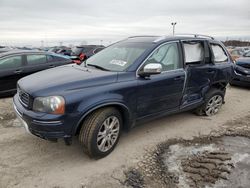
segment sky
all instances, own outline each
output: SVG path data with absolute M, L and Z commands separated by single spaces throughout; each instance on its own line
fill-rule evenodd
M 75 45 L 80 44 L 108 44 L 127 37 L 137 35 L 172 35 L 172 27 L 171 22 L 177 22 L 176 27 L 176 33 L 196 33 L 210 35 L 223 39 L 232 38 L 244 40 L 250 40 L 250 0 L 52 0 L 51 0 L 0 0 L 0 45 L 40 45 L 71 44 Z

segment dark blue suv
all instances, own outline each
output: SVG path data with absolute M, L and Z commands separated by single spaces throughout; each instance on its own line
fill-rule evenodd
M 138 36 L 125 39 L 110 46 L 88 59 L 81 65 L 67 65 L 36 73 L 18 81 L 18 92 L 14 98 L 14 109 L 29 132 L 39 137 L 52 141 L 62 137 L 69 145 L 73 136 L 78 135 L 84 150 L 89 156 L 97 158 L 106 156 L 113 150 L 117 143 L 122 129 L 130 129 L 140 121 L 183 111 L 194 110 L 197 114 L 210 116 L 216 114 L 224 102 L 226 86 L 230 80 L 232 71 L 232 62 L 226 49 L 221 43 L 209 37 L 195 35 L 191 36 L 159 37 L 155 36 Z

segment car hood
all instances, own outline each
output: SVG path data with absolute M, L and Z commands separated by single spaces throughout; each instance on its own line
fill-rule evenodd
M 235 65 L 234 69 L 235 69 L 236 72 L 242 74 L 240 75 L 244 75 L 249 76 L 250 74 L 250 69 L 245 68 L 241 66 Z
M 40 96 L 51 94 L 55 94 L 59 92 L 67 91 L 71 90 L 75 90 L 102 85 L 109 84 L 113 83 L 117 81 L 117 72 L 102 71 L 98 69 L 92 68 L 87 68 L 82 66 L 76 65 L 65 65 L 67 66 L 62 66 L 55 68 L 50 69 L 33 74 L 23 78 L 18 81 L 18 86 L 26 92 L 32 95 L 42 95 Z
M 239 66 L 241 66 L 245 68 L 249 68 L 250 70 L 250 57 L 244 57 L 237 59 L 236 65 L 237 64 Z

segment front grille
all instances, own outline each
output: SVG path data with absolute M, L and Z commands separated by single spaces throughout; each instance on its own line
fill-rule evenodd
M 22 89 L 18 88 L 18 93 L 20 102 L 26 107 L 30 106 L 29 105 L 30 98 L 28 93 L 24 92 Z

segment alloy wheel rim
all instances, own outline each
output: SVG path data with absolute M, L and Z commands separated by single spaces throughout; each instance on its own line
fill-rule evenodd
M 116 142 L 117 139 L 119 135 L 120 127 L 120 123 L 118 118 L 114 116 L 109 116 L 111 117 L 106 118 L 100 128 L 98 132 L 97 139 L 97 145 L 99 150 L 103 152 L 106 152 L 112 148 Z
M 223 101 L 222 97 L 220 95 L 216 95 L 212 97 L 207 104 L 206 109 L 205 111 L 206 115 L 211 116 L 217 113 L 222 105 Z

